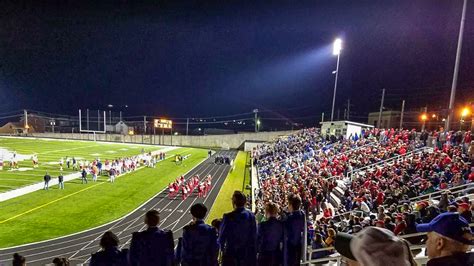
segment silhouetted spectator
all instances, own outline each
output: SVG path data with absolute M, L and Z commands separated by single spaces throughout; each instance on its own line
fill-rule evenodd
M 245 208 L 246 201 L 246 197 L 241 191 L 235 191 L 232 198 L 232 202 L 234 207 L 234 211 L 224 214 L 220 230 L 218 243 L 219 242 L 222 253 L 222 266 L 228 266 L 239 265 L 252 266 L 256 265 L 256 241 L 257 243 L 256 222 L 255 217 L 253 213 Z
M 300 210 L 301 204 L 301 198 L 297 195 L 293 195 L 288 196 L 288 207 L 289 213 L 285 221 L 286 239 L 286 249 L 287 265 L 290 266 L 296 265 L 300 265 L 302 245 L 302 241 L 303 239 L 302 235 L 304 231 L 305 225 L 305 216 L 304 211 Z
M 207 213 L 207 209 L 201 202 L 192 206 L 190 210 L 193 219 L 192 223 L 183 228 L 181 259 L 181 265 L 186 266 L 213 266 L 217 265 L 218 246 L 217 243 L 217 234 L 214 228 L 206 224 L 203 220 Z
M 283 262 L 282 249 L 284 228 L 283 223 L 279 220 L 277 218 L 279 211 L 278 205 L 274 203 L 268 203 L 265 210 L 266 221 L 261 222 L 258 226 L 257 249 L 258 247 L 258 265 L 263 266 L 274 266 L 281 265 Z
M 12 265 L 15 266 L 22 266 L 26 265 L 26 261 L 25 257 L 22 256 L 17 253 L 15 253 L 13 254 L 13 258 Z
M 62 258 L 57 257 L 55 258 L 54 258 L 52 262 L 54 265 L 55 266 L 69 266 L 70 264 L 69 260 L 66 258 L 62 257 Z
M 109 265 L 118 266 L 124 266 L 128 265 L 128 249 L 123 250 L 119 250 L 118 246 L 120 241 L 116 235 L 110 231 L 106 231 L 103 235 L 100 241 L 100 245 L 102 250 L 93 254 L 91 258 L 90 266 L 105 266 Z
M 170 266 L 174 264 L 174 241 L 172 231 L 165 231 L 158 228 L 159 220 L 160 222 L 159 213 L 157 210 L 150 210 L 145 215 L 145 223 L 148 227 L 145 231 L 139 232 L 134 232 L 132 235 L 132 239 L 130 247 L 130 261 L 132 266 L 145 265 Z

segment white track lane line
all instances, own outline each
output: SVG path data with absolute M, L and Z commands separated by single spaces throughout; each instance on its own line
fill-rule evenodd
M 119 232 L 119 235 L 123 233 L 126 230 L 137 228 L 141 226 L 141 228 L 137 231 L 142 231 L 146 226 L 147 225 L 137 224 L 139 225 L 130 226 L 134 223 L 139 219 L 144 217 L 137 217 L 132 224 L 129 225 L 129 227 Z M 208 171 L 208 168 L 212 165 L 212 167 L 210 171 L 212 171 L 216 165 L 215 164 L 210 164 L 204 167 L 206 168 L 200 171 L 199 172 L 199 173 L 191 175 L 190 177 L 185 180 L 187 181 L 196 175 L 201 175 L 207 171 Z M 185 200 L 184 200 L 171 212 L 162 220 L 161 219 L 160 224 L 164 223 L 177 209 Z M 127 245 L 131 239 L 131 235 L 125 237 L 121 239 L 119 238 L 120 240 L 125 239 L 130 237 L 120 248 L 120 249 Z M 161 201 L 168 198 L 164 197 L 157 203 L 153 205 L 150 209 L 154 209 Z M 170 204 L 174 202 L 175 201 L 171 200 L 162 208 L 162 210 L 167 208 Z M 87 263 L 90 259 L 90 254 L 89 257 L 84 263 Z M 204 177 L 199 180 L 205 180 L 205 175 Z M 207 157 L 203 162 L 207 161 Z M 79 256 L 82 257 L 84 256 Z M 74 257 L 77 258 L 79 257 Z

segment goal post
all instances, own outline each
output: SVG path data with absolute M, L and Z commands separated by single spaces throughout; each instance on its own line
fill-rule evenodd
M 91 110 L 87 109 L 86 110 L 85 116 L 80 108 L 78 112 L 79 118 L 78 116 L 79 124 L 79 133 L 93 133 L 93 140 L 96 142 L 97 138 L 96 134 L 105 134 L 107 130 L 107 125 L 106 123 L 107 119 L 106 115 L 106 111 L 95 110 L 91 112 Z

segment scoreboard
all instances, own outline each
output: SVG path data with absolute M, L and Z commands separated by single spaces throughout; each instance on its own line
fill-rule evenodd
M 154 127 L 156 128 L 171 129 L 172 127 L 172 120 L 160 119 L 154 119 Z

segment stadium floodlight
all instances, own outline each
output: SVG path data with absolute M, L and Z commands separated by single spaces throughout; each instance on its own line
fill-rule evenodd
M 465 107 L 464 107 L 461 112 L 461 117 L 463 118 L 469 115 L 470 113 L 470 112 L 469 108 Z
M 332 105 L 331 116 L 331 121 L 333 121 L 334 115 L 335 102 L 337 86 L 338 75 L 339 73 L 339 69 L 340 53 L 342 49 L 342 40 L 339 38 L 338 38 L 334 41 L 333 48 L 333 55 L 337 55 L 337 59 L 336 70 L 332 72 L 335 74 L 335 83 L 334 88 Z
M 342 50 L 342 40 L 339 38 L 338 38 L 334 41 L 333 48 L 333 55 L 340 55 L 340 51 Z
M 420 117 L 421 121 L 423 121 L 423 122 L 427 120 L 428 117 L 427 116 L 424 112 Z

